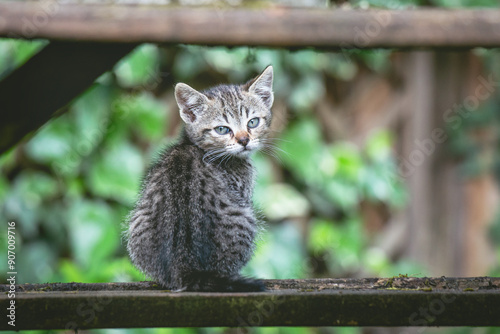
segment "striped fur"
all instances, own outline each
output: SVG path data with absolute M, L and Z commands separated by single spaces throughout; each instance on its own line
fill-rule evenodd
M 168 289 L 195 291 L 261 291 L 265 288 L 260 281 L 241 277 L 240 271 L 253 255 L 257 224 L 252 202 L 254 171 L 248 155 L 260 148 L 269 131 L 273 99 L 272 88 L 272 67 L 268 66 L 262 74 L 244 85 L 222 85 L 200 92 L 182 83 L 177 85 L 175 90 L 176 98 L 185 127 L 178 143 L 166 149 L 145 177 L 140 197 L 129 216 L 128 250 L 133 263 L 142 271 Z M 228 133 L 222 134 L 215 130 L 220 127 L 229 128 Z

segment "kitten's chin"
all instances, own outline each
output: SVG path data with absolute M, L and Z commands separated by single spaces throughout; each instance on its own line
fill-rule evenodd
M 236 156 L 242 158 L 246 158 L 258 150 L 258 148 L 257 147 L 249 148 L 248 146 L 246 147 L 240 147 L 242 148 L 233 154 Z
M 250 155 L 254 152 L 249 150 L 246 150 L 242 151 L 235 155 L 242 158 L 246 158 L 250 156 Z

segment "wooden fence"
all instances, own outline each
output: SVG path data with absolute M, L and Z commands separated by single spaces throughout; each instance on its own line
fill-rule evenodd
M 260 293 L 178 293 L 160 289 L 157 285 L 151 282 L 131 283 L 110 283 L 94 284 L 74 283 L 29 284 L 16 286 L 16 330 L 41 329 L 125 328 L 142 327 L 239 327 L 262 326 L 500 326 L 500 278 L 483 277 L 479 278 L 428 278 L 394 277 L 396 278 L 277 280 L 267 280 L 266 284 L 269 291 Z M 1 285 L 0 291 L 4 292 L 0 298 L 0 309 L 9 308 L 8 285 Z M 3 320 L 0 324 L 2 330 L 14 329 Z

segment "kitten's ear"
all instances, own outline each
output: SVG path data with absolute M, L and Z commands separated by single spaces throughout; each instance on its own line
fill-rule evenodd
M 184 122 L 189 123 L 194 122 L 199 115 L 206 110 L 208 102 L 208 98 L 203 94 L 199 92 L 191 87 L 183 83 L 178 83 L 175 87 L 175 97 L 180 110 L 180 115 Z
M 273 103 L 274 97 L 272 89 L 273 79 L 273 70 L 272 66 L 268 66 L 261 74 L 244 85 L 244 87 L 247 91 L 256 95 L 264 102 L 267 108 L 271 109 Z

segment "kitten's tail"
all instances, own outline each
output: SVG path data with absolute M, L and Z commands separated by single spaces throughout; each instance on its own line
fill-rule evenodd
M 221 274 L 210 272 L 192 272 L 185 280 L 185 291 L 210 292 L 261 292 L 266 290 L 265 286 L 262 280 L 244 277 L 238 275 L 230 276 L 222 276 Z

